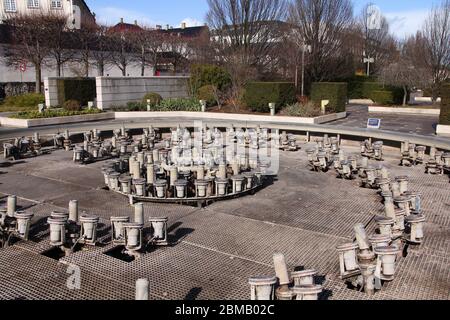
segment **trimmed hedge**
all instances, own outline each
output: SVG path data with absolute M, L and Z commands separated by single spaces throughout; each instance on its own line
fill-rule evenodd
M 441 108 L 440 119 L 439 123 L 443 125 L 450 125 L 450 84 L 445 84 L 442 86 L 441 93 L 441 100 L 442 98 L 441 104 Z
M 381 91 L 387 92 L 387 91 L 391 92 L 392 96 L 392 102 L 388 104 L 401 104 L 403 101 L 403 97 L 404 93 L 402 88 L 398 87 L 383 85 L 382 83 L 376 82 L 375 78 L 363 76 L 358 76 L 348 80 L 348 99 L 371 99 L 375 101 L 376 98 L 380 98 L 379 93 L 374 93 Z
M 393 92 L 391 91 L 373 91 L 372 94 L 372 98 L 371 98 L 375 103 L 383 105 L 390 105 L 394 104 L 394 99 Z
M 223 68 L 215 65 L 203 64 L 196 64 L 191 67 L 190 85 L 192 93 L 197 96 L 199 88 L 209 85 L 214 85 L 221 91 L 228 89 L 231 85 L 231 78 L 229 73 Z
M 276 103 L 277 110 L 291 104 L 296 103 L 296 92 L 294 83 L 288 82 L 250 82 L 245 87 L 245 91 L 242 99 L 244 104 L 253 111 L 258 112 L 263 112 L 265 113 L 270 112 L 269 103 Z
M 204 100 L 207 102 L 207 106 L 210 107 L 215 105 L 216 104 L 217 104 L 216 98 L 214 93 L 215 87 L 214 85 L 206 85 L 198 89 L 197 95 L 197 99 L 200 100 Z
M 142 100 L 142 104 L 147 105 L 147 100 L 150 100 L 150 106 L 155 106 L 160 104 L 163 99 L 161 95 L 157 93 L 150 92 L 145 95 Z
M 67 101 L 72 100 L 76 100 L 80 102 L 85 107 L 89 101 L 93 101 L 96 97 L 96 82 L 95 78 L 66 78 L 57 80 L 58 96 L 58 104 L 63 105 Z
M 11 96 L 6 98 L 3 103 L 3 106 L 8 107 L 12 107 L 20 109 L 32 108 L 36 108 L 37 111 L 38 104 L 45 103 L 45 98 L 43 94 L 33 93 L 27 93 L 29 94 L 24 94 L 16 96 Z
M 320 106 L 322 100 L 328 100 L 330 101 L 327 112 L 332 113 L 344 112 L 346 109 L 347 98 L 348 84 L 345 82 L 317 82 L 312 84 L 311 93 L 311 99 L 315 104 Z
M 9 117 L 19 119 L 37 119 L 48 118 L 61 117 L 81 115 L 97 114 L 102 113 L 102 111 L 97 109 L 93 109 L 89 110 L 87 109 L 80 111 L 55 110 L 46 110 L 45 111 L 41 113 L 37 111 L 21 112 L 18 113 Z

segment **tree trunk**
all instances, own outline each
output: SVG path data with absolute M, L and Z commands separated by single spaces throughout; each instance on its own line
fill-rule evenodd
M 41 88 L 41 67 L 40 63 L 35 65 L 35 87 L 36 85 L 35 92 L 38 93 L 42 93 Z
M 403 106 L 406 106 L 408 92 L 407 87 L 403 86 L 405 87 L 403 87 L 404 91 Z
M 122 74 L 125 78 L 126 76 L 126 68 L 127 67 L 123 66 L 122 70 Z
M 101 63 L 98 63 L 98 75 L 100 76 L 104 76 L 104 66 L 103 62 L 99 62 Z
M 89 76 L 89 65 L 90 67 L 89 61 L 89 57 L 86 57 L 85 62 L 84 60 L 85 64 L 85 77 L 88 78 Z
M 58 60 L 57 62 L 57 66 L 56 71 L 57 74 L 56 75 L 57 77 L 61 77 L 61 64 Z

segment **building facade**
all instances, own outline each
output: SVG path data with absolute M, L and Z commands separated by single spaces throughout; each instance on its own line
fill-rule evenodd
M 0 0 L 0 22 L 1 22 L 10 17 L 18 14 L 25 15 L 38 13 L 45 14 L 60 14 L 67 17 L 67 27 L 71 29 L 81 29 L 83 21 L 95 21 L 95 18 L 86 4 L 84 0 Z

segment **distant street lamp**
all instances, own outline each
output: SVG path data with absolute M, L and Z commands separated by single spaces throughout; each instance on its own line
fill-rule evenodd
M 311 45 L 307 45 L 304 43 L 303 42 L 302 49 L 302 77 L 301 94 L 302 98 L 304 95 L 304 87 L 305 69 L 305 51 L 309 51 L 307 52 L 310 53 L 312 52 L 312 48 Z
M 370 64 L 374 63 L 375 62 L 374 58 L 371 58 L 370 55 L 367 55 L 367 57 L 364 56 L 366 56 L 365 52 L 363 53 L 364 57 L 363 62 L 366 63 L 367 63 L 367 75 L 369 78 L 370 74 Z

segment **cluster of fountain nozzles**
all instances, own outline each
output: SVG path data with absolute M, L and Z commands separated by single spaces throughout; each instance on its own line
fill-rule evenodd
M 267 129 L 263 129 L 244 132 L 233 128 L 228 128 L 226 135 L 226 142 L 241 144 L 243 148 L 225 148 L 223 135 L 217 127 L 212 130 L 204 128 L 199 136 L 199 144 L 196 143 L 188 129 L 179 127 L 172 129 L 171 137 L 157 144 L 154 128 L 144 129 L 144 133 L 139 141 L 133 141 L 130 137 L 118 136 L 113 138 L 112 147 L 113 153 L 117 153 L 118 158 L 105 164 L 102 168 L 105 183 L 111 190 L 141 201 L 176 201 L 180 202 L 224 198 L 249 193 L 262 186 L 271 162 L 261 158 L 258 152 L 249 152 L 250 149 L 267 148 L 269 137 Z M 279 142 L 283 144 L 283 137 Z M 290 139 L 286 136 L 286 142 Z
M 395 181 L 391 183 L 387 171 L 383 170 L 383 178 L 377 181 L 381 195 L 384 199 L 385 210 L 384 215 L 375 217 L 379 233 L 367 236 L 364 225 L 358 224 L 354 227 L 356 238 L 356 243 L 348 243 L 338 246 L 341 279 L 349 280 L 354 286 L 362 289 L 371 296 L 377 290 L 381 290 L 383 281 L 394 281 L 397 260 L 402 257 L 405 246 L 422 244 L 424 236 L 423 227 L 426 217 L 422 214 L 421 201 L 421 193 L 408 191 L 408 177 L 404 176 L 395 177 Z
M 6 247 L 10 245 L 13 238 L 18 238 L 24 240 L 28 240 L 31 225 L 31 221 L 33 217 L 33 213 L 26 212 L 17 210 L 17 197 L 13 195 L 9 195 L 7 199 L 7 208 L 0 208 L 0 247 Z
M 382 166 L 375 167 L 369 165 L 369 158 L 381 160 L 383 152 L 382 153 L 383 142 L 379 141 L 372 144 L 367 141 L 363 145 L 372 145 L 370 151 L 366 146 L 361 152 L 361 156 L 359 159 L 354 155 L 346 156 L 344 152 L 340 147 L 339 138 L 326 135 L 322 138 L 316 138 L 317 147 L 306 149 L 310 168 L 315 171 L 320 172 L 325 172 L 332 168 L 335 169 L 339 178 L 351 180 L 357 177 L 361 179 L 362 186 L 370 188 L 378 188 L 378 182 L 386 174 L 386 170 Z
M 111 227 L 111 240 L 114 245 L 124 247 L 123 253 L 137 258 L 141 257 L 148 245 L 154 245 L 159 246 L 168 245 L 167 232 L 167 226 L 168 218 L 164 217 L 155 217 L 149 218 L 150 229 L 149 234 L 144 234 L 145 221 L 144 216 L 144 207 L 142 203 L 138 203 L 134 205 L 134 221 L 131 221 L 130 216 L 110 217 Z M 78 201 L 72 200 L 69 204 L 69 212 L 52 212 L 50 217 L 47 220 L 50 230 L 50 242 L 53 247 L 57 247 L 61 249 L 66 256 L 76 251 L 76 245 L 95 246 L 98 242 L 98 230 L 99 218 L 84 213 L 79 216 L 78 211 Z
M 323 286 L 315 283 L 315 277 L 318 271 L 311 269 L 289 272 L 284 255 L 280 253 L 276 253 L 273 257 L 276 276 L 267 276 L 253 277 L 248 280 L 251 288 L 251 300 L 318 300 L 323 290 Z

